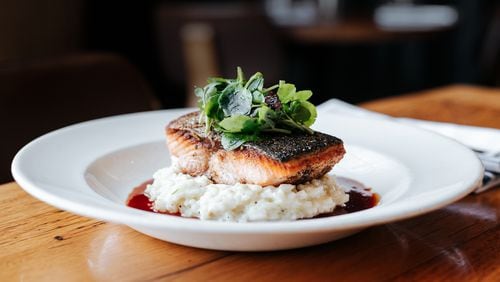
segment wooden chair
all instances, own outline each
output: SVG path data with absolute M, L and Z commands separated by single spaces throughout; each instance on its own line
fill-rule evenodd
M 111 54 L 84 54 L 66 56 L 61 58 L 40 60 L 33 62 L 0 64 L 0 127 L 2 131 L 2 137 L 0 141 L 0 184 L 12 180 L 10 173 L 10 164 L 15 154 L 20 148 L 31 140 L 52 130 L 82 121 L 113 115 L 153 109 L 156 105 L 150 88 L 140 74 L 132 65 L 122 58 Z

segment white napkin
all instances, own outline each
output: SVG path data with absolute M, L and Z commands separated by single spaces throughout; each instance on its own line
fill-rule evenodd
M 321 112 L 328 113 L 334 113 L 343 115 L 361 117 L 373 119 L 389 119 L 415 126 L 441 134 L 454 139 L 458 141 L 477 152 L 478 156 L 481 160 L 486 169 L 482 187 L 475 191 L 478 193 L 484 191 L 500 183 L 500 130 L 488 128 L 453 124 L 420 120 L 408 118 L 396 118 L 386 115 L 374 112 L 352 105 L 337 99 L 331 99 L 316 107 L 320 116 Z

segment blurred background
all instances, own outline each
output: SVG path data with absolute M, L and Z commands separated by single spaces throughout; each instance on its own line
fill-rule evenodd
M 43 133 L 73 123 L 94 118 L 128 112 L 193 105 L 193 86 L 203 85 L 207 76 L 235 76 L 236 66 L 241 66 L 248 76 L 257 71 L 263 72 L 269 85 L 283 79 L 294 83 L 301 89 L 314 90 L 313 102 L 319 103 L 333 97 L 355 103 L 456 83 L 466 83 L 493 86 L 500 85 L 500 2 L 492 0 L 392 1 L 302 0 L 222 1 L 140 1 L 56 0 L 46 1 L 24 0 L 3 0 L 0 5 L 0 121 L 5 136 L 0 140 L 0 182 L 10 180 L 9 166 L 14 153 L 23 145 Z

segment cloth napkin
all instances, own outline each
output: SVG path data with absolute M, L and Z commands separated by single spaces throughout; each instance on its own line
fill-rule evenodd
M 487 190 L 500 184 L 500 130 L 489 128 L 461 125 L 449 123 L 436 122 L 420 120 L 408 118 L 397 118 L 367 110 L 353 105 L 337 99 L 331 99 L 317 106 L 318 113 L 331 113 L 373 119 L 388 119 L 418 127 L 438 133 L 456 140 L 475 151 L 485 167 L 485 174 L 483 180 L 483 185 L 474 192 L 479 193 Z

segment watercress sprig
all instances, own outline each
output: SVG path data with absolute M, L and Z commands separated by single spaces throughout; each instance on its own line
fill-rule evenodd
M 277 84 L 264 88 L 264 78 L 261 72 L 254 73 L 247 81 L 241 68 L 237 67 L 237 77 L 233 79 L 214 77 L 207 80 L 208 84 L 201 88 L 195 87 L 195 95 L 199 98 L 198 103 L 200 110 L 200 121 L 205 123 L 207 133 L 212 130 L 220 133 L 222 146 L 227 150 L 232 150 L 237 148 L 249 141 L 255 141 L 269 133 L 291 134 L 295 132 L 304 132 L 312 134 L 313 130 L 309 127 L 315 122 L 317 115 L 316 107 L 307 100 L 313 95 L 310 90 L 297 91 L 295 85 L 281 81 Z

